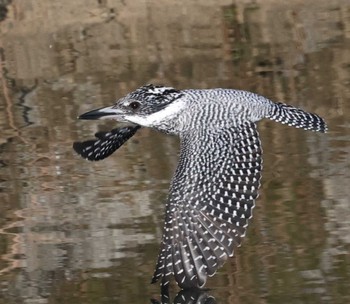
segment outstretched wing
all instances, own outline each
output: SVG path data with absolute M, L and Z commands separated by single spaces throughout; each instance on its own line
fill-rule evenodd
M 80 155 L 84 158 L 92 161 L 96 161 L 101 160 L 109 156 L 122 146 L 125 142 L 133 136 L 140 127 L 141 126 L 127 126 L 129 127 L 117 128 L 112 130 L 108 132 L 99 132 L 95 134 L 96 140 L 90 140 L 82 142 L 74 142 L 73 149 Z
M 170 193 L 166 207 L 165 223 L 159 256 L 152 283 L 162 278 L 162 285 L 166 287 L 172 274 L 181 288 L 196 288 L 204 286 L 208 276 L 213 275 L 216 271 L 233 253 L 234 248 L 239 246 L 244 235 L 258 194 L 262 165 L 260 141 L 255 124 L 250 122 L 238 127 L 211 131 L 205 130 L 199 136 L 191 135 L 182 139 L 180 160 L 172 182 Z

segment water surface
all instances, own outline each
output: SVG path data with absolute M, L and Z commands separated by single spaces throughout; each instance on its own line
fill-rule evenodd
M 158 286 L 149 284 L 155 265 L 161 234 L 165 199 L 178 156 L 178 139 L 143 129 L 110 158 L 96 163 L 85 161 L 73 153 L 73 141 L 90 139 L 96 131 L 112 128 L 115 124 L 76 120 L 78 114 L 108 104 L 145 83 L 165 84 L 179 88 L 205 88 L 222 87 L 248 90 L 316 112 L 327 120 L 330 131 L 327 135 L 298 130 L 266 121 L 259 124 L 264 151 L 264 167 L 261 192 L 245 241 L 219 273 L 208 281 L 209 293 L 219 303 L 350 303 L 350 131 L 350 5 L 348 1 L 287 1 L 226 1 L 80 1 L 8 0 L 1 3 L 0 42 L 1 77 L 0 116 L 0 303 L 147 303 L 151 297 L 159 297 Z M 175 295 L 178 289 L 172 284 L 170 294 Z

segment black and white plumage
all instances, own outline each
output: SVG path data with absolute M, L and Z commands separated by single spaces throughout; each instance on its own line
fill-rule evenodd
M 141 126 L 128 126 L 121 128 L 116 128 L 108 132 L 97 132 L 94 136 L 98 139 L 81 142 L 75 142 L 73 145 L 73 149 L 80 155 L 84 158 L 92 161 L 96 161 L 101 160 L 109 156 L 122 146 L 127 140 L 133 136 L 140 127 Z
M 208 276 L 213 275 L 233 253 L 235 248 L 241 244 L 258 195 L 262 165 L 262 152 L 256 122 L 264 118 L 268 118 L 294 127 L 312 131 L 327 132 L 327 127 L 323 119 L 318 116 L 288 105 L 273 102 L 262 96 L 250 92 L 228 89 L 184 90 L 180 91 L 169 87 L 146 85 L 120 99 L 112 106 L 91 111 L 80 116 L 81 119 L 92 119 L 111 118 L 119 121 L 132 123 L 137 126 L 125 133 L 118 129 L 115 139 L 117 143 L 113 147 L 114 138 L 110 136 L 99 136 L 98 146 L 112 146 L 103 156 L 106 157 L 117 149 L 138 130 L 139 126 L 148 127 L 179 136 L 181 143 L 180 159 L 172 180 L 166 206 L 164 230 L 157 264 L 151 283 L 161 280 L 163 286 L 167 286 L 173 274 L 180 288 L 204 287 Z M 86 150 L 78 149 L 78 153 L 89 159 L 88 151 L 95 151 L 96 142 L 90 141 L 78 145 Z M 94 160 L 102 158 L 100 153 Z

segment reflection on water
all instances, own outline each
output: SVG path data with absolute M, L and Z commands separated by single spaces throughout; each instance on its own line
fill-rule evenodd
M 173 304 L 171 303 L 178 304 L 216 304 L 216 302 L 215 298 L 210 295 L 209 296 L 209 291 L 204 290 L 190 289 L 188 290 L 182 290 L 175 296 L 173 302 L 170 298 L 168 291 L 166 290 L 163 291 L 160 297 L 160 300 L 155 299 L 151 299 L 151 303 L 154 304 Z
M 71 1 L 63 6 L 59 1 L 3 1 L 0 11 L 7 13 L 0 25 L 1 108 L 0 167 L 0 303 L 143 303 L 159 293 L 158 286 L 149 285 L 158 251 L 164 206 L 169 181 L 177 160 L 178 139 L 143 129 L 112 157 L 97 163 L 84 162 L 72 152 L 73 141 L 88 139 L 98 130 L 106 130 L 116 126 L 77 121 L 75 116 L 90 109 L 104 105 L 145 83 L 162 83 L 180 88 L 231 87 L 258 92 L 275 100 L 281 100 L 317 113 L 326 118 L 331 131 L 326 135 L 303 132 L 268 122 L 261 122 L 260 129 L 264 151 L 264 170 L 261 193 L 246 239 L 234 258 L 208 283 L 211 295 L 220 303 L 348 303 L 350 299 L 350 207 L 349 203 L 350 165 L 349 123 L 350 107 L 350 6 L 348 0 L 289 1 L 287 5 L 275 0 L 247 1 L 209 0 L 198 3 L 187 1 Z M 174 285 L 170 293 L 177 294 Z

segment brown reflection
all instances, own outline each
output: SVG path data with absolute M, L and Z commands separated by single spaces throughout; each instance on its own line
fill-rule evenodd
M 170 178 L 177 161 L 178 139 L 143 129 L 110 159 L 96 163 L 85 162 L 73 153 L 71 146 L 74 141 L 88 139 L 98 130 L 116 126 L 76 121 L 76 116 L 90 109 L 107 104 L 140 85 L 151 82 L 168 84 L 179 88 L 231 87 L 258 92 L 275 100 L 285 101 L 315 112 L 326 118 L 331 130 L 326 136 L 304 132 L 266 122 L 260 124 L 264 153 L 263 185 L 247 238 L 233 259 L 209 283 L 215 297 L 224 303 L 279 303 L 283 302 L 324 303 L 349 303 L 350 265 L 349 255 L 350 215 L 349 201 L 350 163 L 349 131 L 350 67 L 349 4 L 347 0 L 288 1 L 201 1 L 73 1 L 62 4 L 51 1 L 26 0 L 7 2 L 7 17 L 0 24 L 0 56 L 1 62 L 0 123 L 2 131 L 0 137 L 0 288 L 5 302 L 56 303 L 80 303 L 85 301 L 142 303 L 158 290 L 148 284 L 154 266 L 162 226 L 163 206 Z

